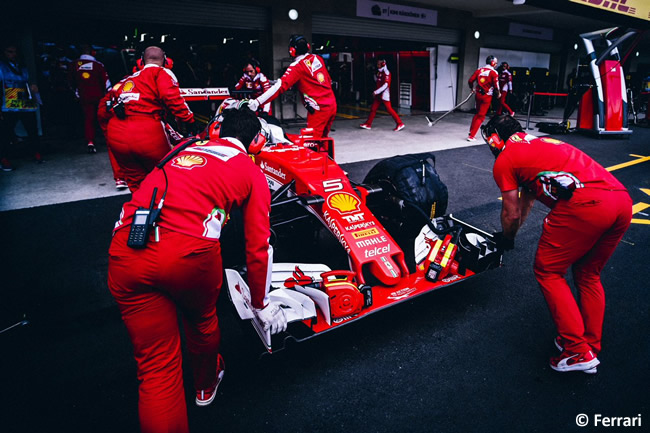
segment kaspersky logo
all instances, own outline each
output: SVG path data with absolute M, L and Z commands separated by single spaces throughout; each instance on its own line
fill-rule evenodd
M 330 195 L 328 199 L 328 204 L 330 208 L 335 209 L 341 214 L 345 214 L 360 211 L 359 204 L 360 206 L 360 200 L 351 194 L 343 192 Z

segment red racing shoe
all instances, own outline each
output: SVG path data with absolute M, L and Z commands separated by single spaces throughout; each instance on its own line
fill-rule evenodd
M 555 347 L 561 352 L 564 352 L 564 348 L 566 344 L 566 340 L 562 338 L 562 337 L 558 335 L 554 340 Z M 597 367 L 595 367 L 588 370 L 586 370 L 582 371 L 587 374 L 596 374 L 597 372 Z
M 550 365 L 553 370 L 562 372 L 575 371 L 581 371 L 586 372 L 589 370 L 595 369 L 600 363 L 596 356 L 595 356 L 591 350 L 586 353 L 576 354 L 570 352 L 564 351 L 558 356 L 550 358 Z
M 358 126 L 363 129 L 370 130 L 371 128 L 371 126 L 365 123 L 363 123 Z
M 210 388 L 203 390 L 196 390 L 196 406 L 206 406 L 210 404 L 214 400 L 219 385 L 223 378 L 225 371 L 225 363 L 220 353 L 217 360 L 217 376 L 215 384 Z

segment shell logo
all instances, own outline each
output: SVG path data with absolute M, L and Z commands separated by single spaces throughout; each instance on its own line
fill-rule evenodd
M 480 83 L 484 83 L 486 80 L 485 78 L 481 77 L 479 80 Z
M 353 212 L 358 212 L 360 203 L 359 199 L 348 193 L 336 193 L 329 196 L 328 200 L 328 204 L 331 208 L 335 209 L 341 213 L 341 214 Z
M 325 80 L 324 74 L 321 72 L 320 71 L 317 75 L 317 79 L 319 83 L 323 83 Z
M 123 85 L 122 90 L 125 92 L 130 92 L 135 86 L 133 82 L 129 80 Z
M 83 72 L 81 76 L 82 76 L 83 79 L 88 79 L 90 78 L 90 74 L 87 72 Z
M 183 155 L 173 159 L 172 166 L 179 168 L 188 169 L 192 169 L 196 167 L 202 167 L 206 165 L 207 159 L 201 156 L 197 155 Z

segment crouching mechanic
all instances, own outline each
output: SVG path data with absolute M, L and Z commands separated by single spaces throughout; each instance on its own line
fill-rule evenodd
M 181 342 L 177 319 L 177 307 L 181 312 L 196 392 L 196 405 L 203 406 L 212 403 L 224 374 L 224 361 L 219 353 L 220 333 L 216 309 L 223 274 L 220 243 L 221 230 L 234 206 L 241 207 L 245 229 L 247 273 L 255 313 L 271 334 L 286 330 L 286 317 L 279 305 L 269 303 L 268 292 L 272 251 L 269 245 L 270 192 L 264 176 L 248 155 L 249 148 L 260 129 L 260 123 L 251 110 L 224 110 L 219 139 L 195 142 L 177 154 L 171 153 L 145 179 L 130 201 L 123 206 L 109 251 L 108 286 L 117 303 L 133 344 L 139 382 L 139 418 L 142 432 L 188 432 L 188 423 L 183 382 Z M 130 248 L 128 241 L 136 210 L 150 207 L 152 199 L 162 211 L 143 248 Z
M 625 187 L 609 172 L 583 152 L 568 144 L 551 138 L 539 138 L 526 134 L 518 122 L 509 115 L 494 116 L 482 129 L 483 136 L 496 158 L 492 174 L 502 194 L 501 224 L 504 231 L 496 235 L 498 245 L 503 249 L 513 249 L 516 233 L 525 220 L 536 198 L 551 209 L 545 219 L 535 258 L 534 271 L 558 331 L 554 344 L 562 353 L 550 359 L 550 367 L 557 371 L 582 371 L 595 374 L 599 361 L 605 304 L 605 299 L 600 273 L 631 223 L 632 201 Z M 579 299 L 577 303 L 564 276 L 571 265 Z
M 289 53 L 295 60 L 287 69 L 284 74 L 271 88 L 255 99 L 250 101 L 249 106 L 251 110 L 256 111 L 259 107 L 273 100 L 296 84 L 299 91 L 303 96 L 308 113 L 307 122 L 307 128 L 313 128 L 315 137 L 328 137 L 332 124 L 336 115 L 337 107 L 335 96 L 333 92 L 331 79 L 322 57 L 310 53 L 310 45 L 302 35 L 294 35 L 290 38 L 289 47 Z

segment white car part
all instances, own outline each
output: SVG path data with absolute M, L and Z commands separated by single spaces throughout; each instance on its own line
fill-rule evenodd
M 284 289 L 277 289 L 270 292 L 269 296 L 272 302 L 276 302 L 281 304 L 284 312 L 287 319 L 287 323 L 304 320 L 310 318 L 316 317 L 316 310 L 315 303 L 307 296 L 294 290 Z
M 426 258 L 429 253 L 431 249 L 433 240 L 439 239 L 438 235 L 431 230 L 428 225 L 424 225 L 420 232 L 416 238 L 414 244 L 414 251 L 415 263 L 420 263 Z
M 322 281 L 321 274 L 332 270 L 324 264 L 296 263 L 274 263 L 271 278 L 273 287 L 285 288 L 287 282 L 293 282 L 293 287 L 296 291 L 308 296 L 320 309 L 328 325 L 331 325 L 331 319 L 329 298 L 326 293 L 318 289 L 306 286 L 305 283 L 310 284 L 309 279 L 314 283 L 319 283 Z
M 250 319 L 252 324 L 268 351 L 271 351 L 271 334 L 269 329 L 265 330 L 264 325 L 255 314 L 252 307 L 249 287 L 237 271 L 230 269 L 225 270 L 228 287 L 228 291 L 231 300 L 238 314 L 242 320 Z
M 284 283 L 298 276 L 303 283 L 303 277 L 308 277 L 314 282 L 321 282 L 320 274 L 332 270 L 324 264 L 307 264 L 279 263 L 273 264 L 272 277 L 272 287 L 281 287 L 269 292 L 269 301 L 281 304 L 288 323 L 305 320 L 317 316 L 316 305 L 320 308 L 327 323 L 331 325 L 329 298 L 327 294 L 318 289 L 300 286 L 299 281 L 294 280 L 296 284 L 291 288 L 285 287 Z M 226 276 L 230 298 L 241 320 L 250 320 L 255 329 L 268 350 L 271 351 L 271 332 L 264 329 L 264 325 L 255 314 L 251 301 L 250 289 L 239 273 L 231 269 L 226 269 Z
M 273 287 L 286 287 L 284 283 L 297 277 L 302 280 L 302 278 L 311 278 L 315 282 L 323 281 L 320 276 L 322 273 L 332 271 L 329 267 L 323 264 L 297 263 L 273 263 L 272 270 L 271 283 Z M 296 284 L 301 282 L 296 280 Z

